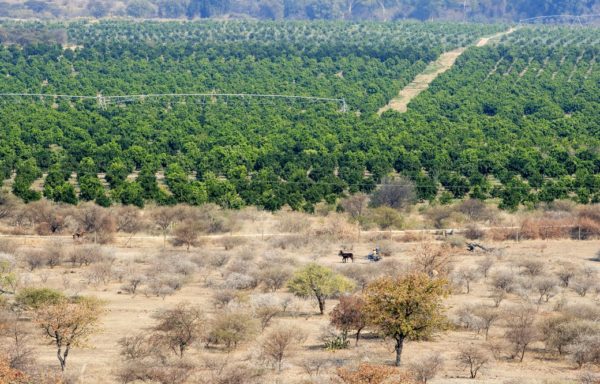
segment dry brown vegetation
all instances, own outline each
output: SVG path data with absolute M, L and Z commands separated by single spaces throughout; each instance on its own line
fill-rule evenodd
M 321 209 L 316 216 L 284 211 L 272 215 L 252 209 L 232 213 L 210 206 L 200 208 L 186 207 L 136 209 L 87 206 L 68 208 L 42 203 L 35 207 L 12 204 L 0 222 L 0 265 L 0 357 L 0 375 L 25 375 L 35 382 L 112 383 L 357 383 L 374 382 L 469 383 L 472 377 L 484 383 L 594 383 L 600 371 L 599 240 L 594 228 L 600 221 L 598 206 L 580 208 L 569 204 L 510 217 L 474 200 L 436 210 L 395 210 L 404 226 L 457 228 L 453 231 L 392 232 L 385 222 L 375 223 L 376 214 L 359 197 L 346 203 L 347 215 Z M 373 282 L 395 281 L 411 272 L 421 273 L 433 280 L 445 278 L 452 293 L 442 300 L 443 314 L 433 334 L 406 336 L 401 367 L 392 369 L 394 340 L 382 336 L 389 330 L 365 308 L 364 298 L 383 295 Z M 92 321 L 81 342 L 70 345 L 65 374 L 61 374 L 55 343 L 50 346 L 43 330 L 69 319 L 60 311 L 66 308 L 74 321 Z M 320 292 L 303 295 L 300 288 L 290 283 L 310 265 L 322 266 L 340 284 Z M 77 304 L 80 297 L 94 297 L 103 309 L 96 321 Z M 343 264 L 337 254 L 340 248 L 354 252 L 355 262 Z M 383 259 L 375 264 L 364 257 L 378 245 Z M 465 237 L 486 247 L 467 252 Z M 56 300 L 52 293 L 61 292 L 66 299 Z M 81 238 L 72 238 L 75 231 L 85 231 Z M 38 303 L 52 303 L 50 309 Z

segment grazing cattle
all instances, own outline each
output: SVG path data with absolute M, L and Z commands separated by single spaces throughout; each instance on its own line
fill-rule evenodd
M 340 250 L 339 252 L 339 256 L 342 257 L 342 262 L 345 263 L 346 263 L 349 258 L 352 262 L 353 264 L 354 260 L 353 253 L 347 252 Z

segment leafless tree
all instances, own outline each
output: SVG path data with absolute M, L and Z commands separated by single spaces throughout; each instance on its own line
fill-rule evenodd
M 557 277 L 560 279 L 562 287 L 569 287 L 570 281 L 576 276 L 577 272 L 576 267 L 571 264 L 562 264 L 560 268 L 556 273 Z
M 582 297 L 586 296 L 587 292 L 596 284 L 596 279 L 584 276 L 576 276 L 571 282 L 570 286 L 578 295 Z
M 238 311 L 224 311 L 217 313 L 211 322 L 205 340 L 207 344 L 223 344 L 227 350 L 235 349 L 239 343 L 247 340 L 254 335 L 258 327 L 257 322 L 249 313 L 237 310 Z
M 390 176 L 383 179 L 380 186 L 371 196 L 371 206 L 376 207 L 385 206 L 397 209 L 401 209 L 412 203 L 416 199 L 415 184 L 410 180 L 400 176 Z
M 477 375 L 483 367 L 489 363 L 490 357 L 488 353 L 484 351 L 480 348 L 472 344 L 460 348 L 458 357 L 458 361 L 461 366 L 469 370 L 470 376 L 471 379 L 475 379 Z
M 501 302 L 505 299 L 507 294 L 505 290 L 500 289 L 496 288 L 493 288 L 490 293 L 490 297 L 493 301 L 496 308 L 500 306 Z
M 497 308 L 483 305 L 478 305 L 473 308 L 473 314 L 479 319 L 478 323 L 478 327 L 483 330 L 485 335 L 485 338 L 487 341 L 490 328 L 500 318 L 501 314 Z
M 340 205 L 341 205 L 345 212 L 347 212 L 353 220 L 359 220 L 363 216 L 365 211 L 367 208 L 369 199 L 367 195 L 363 193 L 357 193 L 341 201 Z
M 273 329 L 266 334 L 261 343 L 261 351 L 263 358 L 271 362 L 276 366 L 278 371 L 282 371 L 282 364 L 284 359 L 291 351 L 295 344 L 303 342 L 306 338 L 306 334 L 300 329 L 280 326 Z
M 144 283 L 146 279 L 145 275 L 139 273 L 135 273 L 127 278 L 125 284 L 120 288 L 124 291 L 132 295 L 135 295 L 139 286 Z
M 260 295 L 255 295 L 251 297 L 251 304 L 254 315 L 254 317 L 260 320 L 261 331 L 264 331 L 274 317 L 281 312 L 280 299 L 279 301 L 278 297 L 272 294 L 262 294 Z
M 151 212 L 151 216 L 153 220 L 155 225 L 159 228 L 163 236 L 163 248 L 167 247 L 166 246 L 166 238 L 174 223 L 179 220 L 181 216 L 179 211 L 173 208 L 169 207 L 159 207 Z
M 86 203 L 77 209 L 75 216 L 79 226 L 79 230 L 93 234 L 94 238 L 94 243 L 99 242 L 106 243 L 111 241 L 116 228 L 115 218 L 109 213 L 107 209 L 98 206 L 92 203 Z
M 543 261 L 531 258 L 526 258 L 519 261 L 518 266 L 523 268 L 525 274 L 531 277 L 538 276 L 542 274 L 545 268 L 545 264 Z
M 467 267 L 463 267 L 454 272 L 453 279 L 457 284 L 466 288 L 466 293 L 469 294 L 470 292 L 471 283 L 479 280 L 480 276 L 479 271 L 476 269 Z
M 494 264 L 494 259 L 490 256 L 486 256 L 486 257 L 481 259 L 477 261 L 477 268 L 479 272 L 483 275 L 483 277 L 487 279 L 489 271 Z
M 556 351 L 560 355 L 564 354 L 578 339 L 585 336 L 594 334 L 597 330 L 593 322 L 579 320 L 570 315 L 555 315 L 543 319 L 538 325 L 539 332 L 541 339 L 544 343 L 547 351 Z
M 173 239 L 172 241 L 175 246 L 186 246 L 188 252 L 192 246 L 196 246 L 198 242 L 200 231 L 198 223 L 192 220 L 188 219 L 178 224 L 175 228 L 173 232 Z
M 25 252 L 23 259 L 26 262 L 31 272 L 32 271 L 41 267 L 45 264 L 45 254 L 43 250 L 32 249 Z
M 514 287 L 514 274 L 507 270 L 500 270 L 495 273 L 492 277 L 492 281 L 491 283 L 493 288 L 509 293 L 513 291 Z
M 195 342 L 201 337 L 205 324 L 204 317 L 199 307 L 193 306 L 187 303 L 180 303 L 173 309 L 161 311 L 154 316 L 158 323 L 152 328 L 154 341 L 166 346 L 180 357 L 183 357 L 185 351 Z
M 12 195 L 7 191 L 3 190 L 0 190 L 0 219 L 6 219 L 12 216 L 17 209 L 19 204 L 17 198 Z
M 579 337 L 571 348 L 571 355 L 573 360 L 577 365 L 580 368 L 589 363 L 594 364 L 600 364 L 600 334 L 597 332 L 591 335 L 586 335 Z
M 513 358 L 518 358 L 520 362 L 522 362 L 528 346 L 538 338 L 537 330 L 534 326 L 535 316 L 535 309 L 524 305 L 507 310 L 505 316 L 506 320 L 507 330 L 505 333 L 505 338 L 513 345 Z
M 542 301 L 548 302 L 551 298 L 557 294 L 557 282 L 554 277 L 546 276 L 540 276 L 535 279 L 533 283 L 534 287 L 538 291 L 539 295 L 538 304 L 542 304 Z
M 415 251 L 415 256 L 413 259 L 413 265 L 415 270 L 426 274 L 431 277 L 440 275 L 443 276 L 447 275 L 450 271 L 450 261 L 448 252 L 442 247 L 429 244 L 421 244 Z
M 291 277 L 293 272 L 292 269 L 281 265 L 274 265 L 272 266 L 268 266 L 259 270 L 257 278 L 259 282 L 263 285 L 265 290 L 269 291 L 274 292 L 282 288 L 285 284 Z
M 415 378 L 418 382 L 426 384 L 430 380 L 434 378 L 437 374 L 443 367 L 444 363 L 444 359 L 438 354 L 434 354 L 430 355 L 426 355 L 418 360 L 411 363 L 409 369 Z
M 600 374 L 593 373 L 593 372 L 588 371 L 586 372 L 582 372 L 578 377 L 578 383 L 581 384 L 596 384 L 600 383 Z

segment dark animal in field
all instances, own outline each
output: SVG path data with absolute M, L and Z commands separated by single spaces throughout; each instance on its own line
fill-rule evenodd
M 84 231 L 78 231 L 73 234 L 73 239 L 76 240 L 80 239 L 84 236 L 86 232 Z
M 354 258 L 353 253 L 347 252 L 340 250 L 339 252 L 339 256 L 342 257 L 342 262 L 345 263 L 346 263 L 349 258 L 352 262 L 352 263 L 354 262 Z

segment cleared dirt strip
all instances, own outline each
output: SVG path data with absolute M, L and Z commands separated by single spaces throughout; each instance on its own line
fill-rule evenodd
M 450 69 L 455 63 L 458 58 L 466 51 L 467 47 L 462 47 L 457 49 L 444 53 L 435 61 L 429 64 L 425 70 L 421 74 L 417 75 L 413 81 L 400 91 L 399 95 L 393 99 L 385 106 L 378 111 L 379 116 L 390 109 L 404 114 L 408 109 L 408 105 L 411 100 L 427 89 L 432 82 L 440 75 Z M 499 33 L 490 37 L 481 38 L 475 45 L 477 47 L 483 47 L 493 40 L 509 34 L 516 30 L 512 28 L 507 31 Z

